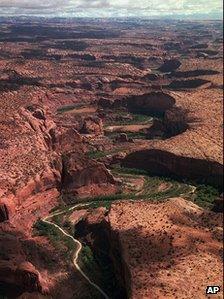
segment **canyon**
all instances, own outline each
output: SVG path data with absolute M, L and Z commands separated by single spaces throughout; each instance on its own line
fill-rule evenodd
M 129 20 L 47 19 L 0 18 L 0 258 L 0 298 L 34 298 L 72 299 L 109 298 L 133 299 L 154 298 L 205 298 L 206 285 L 219 285 L 223 290 L 222 275 L 223 150 L 223 116 L 222 21 L 201 21 Z M 77 253 L 77 267 L 74 263 L 74 257 Z

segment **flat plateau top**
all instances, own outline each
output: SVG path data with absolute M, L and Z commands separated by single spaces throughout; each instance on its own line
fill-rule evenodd
M 132 287 L 132 299 L 161 298 L 205 298 L 206 285 L 222 285 L 222 261 L 221 257 L 222 247 L 222 222 L 221 215 L 210 212 L 206 212 L 192 203 L 180 198 L 174 198 L 162 203 L 132 202 L 122 202 L 113 204 L 108 217 L 113 230 L 116 230 L 121 243 L 121 251 L 129 272 L 125 273 L 128 279 L 127 283 Z

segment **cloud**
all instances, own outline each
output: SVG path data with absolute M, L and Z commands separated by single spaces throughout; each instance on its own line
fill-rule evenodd
M 66 1 L 59 0 L 51 1 L 35 0 L 31 1 L 25 0 L 0 0 L 0 8 L 11 8 L 16 9 L 14 8 L 23 9 L 39 9 L 50 8 L 54 6 L 54 2 L 56 6 L 62 6 L 63 8 L 63 3 L 68 2 Z
M 75 16 L 137 16 L 172 15 L 177 13 L 182 14 L 191 14 L 216 12 L 221 14 L 222 10 L 222 1 L 218 0 L 139 0 L 141 1 L 133 0 L 0 0 L 0 15 L 36 15 Z
M 80 4 L 74 6 L 78 9 L 82 8 L 86 9 L 93 8 L 97 8 L 101 9 L 103 8 L 107 8 L 111 7 L 111 4 L 109 0 L 84 0 L 80 1 Z

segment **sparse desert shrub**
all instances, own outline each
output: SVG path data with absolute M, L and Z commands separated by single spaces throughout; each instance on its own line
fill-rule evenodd
M 130 114 L 130 118 L 127 118 L 127 113 L 126 113 L 119 111 L 115 114 L 117 115 L 117 119 L 113 119 L 106 122 L 107 125 L 124 125 L 141 124 L 148 123 L 152 121 L 152 117 L 150 116 L 145 115 L 141 114 Z
M 83 107 L 83 104 L 79 103 L 78 103 L 76 104 L 75 104 L 63 106 L 57 109 L 57 113 L 60 114 L 71 110 L 76 109 Z
M 148 172 L 145 170 L 133 168 L 119 167 L 117 167 L 113 169 L 115 170 L 115 171 L 119 173 L 131 174 L 136 175 L 148 175 Z
M 63 226 L 68 233 L 72 235 L 74 234 L 74 226 L 71 221 L 67 220 L 66 220 L 63 225 Z
M 74 241 L 70 238 L 62 234 L 62 233 L 58 228 L 41 220 L 39 220 L 34 224 L 33 228 L 35 229 L 35 234 L 40 236 L 44 236 L 47 237 L 55 248 L 60 251 L 64 251 L 64 245 L 67 249 L 65 253 L 65 257 L 67 257 L 68 253 L 67 255 L 68 251 L 70 253 L 74 250 L 75 244 L 74 246 Z
M 87 154 L 90 159 L 96 159 L 104 157 L 108 154 L 107 153 L 102 151 L 89 151 Z
M 56 215 L 52 217 L 53 222 L 58 225 L 61 226 L 61 225 L 63 221 L 63 215 Z
M 196 191 L 196 193 L 195 202 L 201 206 L 206 208 L 211 207 L 215 199 L 219 196 L 219 192 L 216 188 L 209 185 L 198 185 Z

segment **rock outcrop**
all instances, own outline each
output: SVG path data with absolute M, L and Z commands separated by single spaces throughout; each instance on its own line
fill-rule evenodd
M 126 133 L 120 133 L 117 137 L 116 135 L 115 141 L 118 142 L 123 142 L 121 143 L 126 142 L 133 142 L 133 139 L 129 138 Z
M 159 92 L 152 92 L 147 94 L 132 96 L 126 99 L 127 107 L 129 111 L 136 113 L 140 113 L 148 115 L 160 115 L 165 113 L 165 111 L 173 107 L 175 103 L 175 98 L 163 92 L 157 91 Z
M 5 110 L 5 115 L 0 115 L 2 125 L 5 121 L 7 124 L 4 128 L 3 132 L 4 140 L 8 139 L 8 147 L 2 150 L 0 164 L 0 203 L 4 203 L 10 211 L 10 217 L 14 217 L 15 208 L 21 208 L 22 204 L 31 196 L 48 190 L 60 187 L 62 165 L 60 156 L 55 150 L 55 140 L 53 134 L 55 128 L 55 124 L 51 119 L 47 118 L 45 110 L 36 105 L 31 105 L 19 108 L 19 111 L 11 111 L 10 119 L 6 120 L 10 111 Z M 11 98 L 12 103 L 15 99 Z
M 82 197 L 113 193 L 116 190 L 115 181 L 112 174 L 108 171 L 104 164 L 98 162 L 94 160 L 89 159 L 83 155 L 79 155 L 75 153 L 71 153 L 64 156 L 63 161 L 62 186 L 63 191 L 68 194 L 78 195 Z
M 97 117 L 89 117 L 85 119 L 84 120 L 83 125 L 80 131 L 80 133 L 85 134 L 90 134 L 99 135 L 103 134 L 103 123 L 101 118 Z
M 7 261 L 0 261 L 0 284 L 3 290 L 10 293 L 10 290 L 7 290 L 7 288 L 13 288 L 12 293 L 14 290 L 15 295 L 20 293 L 27 292 L 39 292 L 41 293 L 43 291 L 41 283 L 42 283 L 42 279 L 39 272 L 38 272 L 32 264 L 28 262 L 24 262 L 18 265 L 14 265 L 14 264 Z
M 180 107 L 173 107 L 165 112 L 164 118 L 165 132 L 167 137 L 169 137 L 177 135 L 182 133 L 186 131 L 189 126 L 188 121 L 188 112 Z
M 3 294 L 11 298 L 15 298 L 25 292 L 37 292 L 42 293 L 46 292 L 45 283 L 40 272 L 40 268 L 37 262 L 33 262 L 32 254 L 25 252 L 23 245 L 31 235 L 32 225 L 38 218 L 48 214 L 51 209 L 57 204 L 59 194 L 58 190 L 61 182 L 61 173 L 62 165 L 60 155 L 55 150 L 55 140 L 52 133 L 55 131 L 55 123 L 48 117 L 45 109 L 39 105 L 31 104 L 29 97 L 25 98 L 13 93 L 1 95 L 1 105 L 4 105 L 4 113 L 0 113 L 1 136 L 7 143 L 7 147 L 1 149 L 0 162 L 0 289 Z M 33 239 L 33 250 L 36 245 Z
M 184 132 L 189 128 L 189 122 L 188 115 L 187 111 L 183 109 L 180 107 L 173 107 L 165 112 L 164 117 L 163 119 L 155 119 L 153 120 L 153 124 L 148 130 L 148 135 L 149 139 L 158 138 L 158 137 L 163 138 L 169 138 L 173 136 L 175 136 Z
M 85 152 L 86 150 L 83 140 L 83 137 L 79 134 L 77 130 L 71 127 L 69 128 L 61 128 L 59 132 L 58 129 L 54 134 L 56 142 L 56 150 L 62 154 L 64 154 L 75 151 L 76 153 L 80 152 L 81 153 Z
M 159 138 L 164 139 L 166 137 L 165 126 L 163 120 L 155 118 L 154 117 L 152 126 L 147 130 L 147 138 L 150 139 L 155 139 Z
M 177 135 L 182 133 L 186 131 L 189 126 L 188 122 L 187 111 L 183 109 L 180 107 L 173 107 L 165 112 L 164 118 L 163 123 L 164 121 L 165 131 L 166 137 L 169 137 Z
M 19 233 L 11 226 L 1 226 L 1 229 L 7 229 L 5 232 L 0 234 L 0 294 L 4 294 L 10 298 L 16 298 L 20 295 L 25 292 L 33 293 L 34 292 L 38 292 L 44 294 L 48 293 L 49 289 L 49 285 L 45 278 L 45 274 L 42 275 L 39 268 L 35 266 L 33 262 L 31 262 L 35 253 L 41 245 L 36 245 L 33 239 L 29 239 L 20 233 Z M 41 255 L 38 258 L 34 259 L 37 264 L 37 260 L 41 261 Z M 41 254 L 41 250 L 37 252 Z M 9 229 L 10 227 L 11 231 L 8 230 Z
M 32 113 L 32 116 L 40 120 L 44 120 L 45 122 L 46 118 L 45 115 L 45 111 L 38 105 L 30 105 L 25 108 Z

